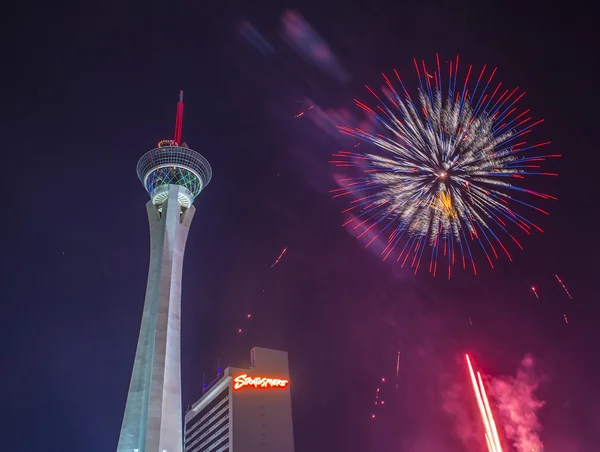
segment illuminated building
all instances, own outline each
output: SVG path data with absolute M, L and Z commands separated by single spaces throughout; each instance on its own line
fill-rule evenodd
M 195 209 L 193 205 L 194 200 L 210 181 L 212 173 L 210 165 L 202 156 L 181 143 L 183 108 L 181 92 L 178 105 L 174 140 L 161 141 L 156 148 L 144 154 L 137 164 L 137 173 L 151 199 L 146 205 L 150 229 L 151 248 L 149 270 L 140 331 L 121 430 L 116 452 L 183 452 L 181 385 L 180 343 L 181 293 L 182 267 L 186 240 Z
M 251 350 L 250 369 L 228 367 L 224 372 L 185 415 L 185 452 L 293 452 L 294 448 L 289 373 L 287 352 L 256 347 Z

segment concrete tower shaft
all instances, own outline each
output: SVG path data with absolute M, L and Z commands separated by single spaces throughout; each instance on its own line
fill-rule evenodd
M 194 205 L 182 211 L 178 200 L 183 186 L 169 185 L 167 200 L 159 207 L 149 201 L 146 206 L 150 228 L 151 250 L 149 272 L 140 332 L 117 452 L 182 452 L 182 421 L 180 335 L 182 269 L 185 246 L 190 225 L 195 212 Z
M 162 140 L 158 147 L 144 154 L 137 164 L 137 173 L 151 199 L 146 205 L 150 229 L 151 247 L 149 270 L 141 326 L 117 452 L 183 452 L 181 385 L 181 293 L 183 258 L 190 225 L 195 212 L 193 201 L 211 180 L 212 170 L 207 160 L 184 144 L 180 144 L 183 110 L 182 93 L 180 93 L 175 130 L 175 140 Z

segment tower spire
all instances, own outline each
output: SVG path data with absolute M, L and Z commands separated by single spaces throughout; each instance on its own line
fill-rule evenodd
M 176 145 L 180 145 L 181 143 L 182 128 L 183 114 L 184 107 L 183 100 L 183 92 L 184 91 L 180 90 L 179 97 L 179 101 L 177 105 L 176 119 L 174 139 Z

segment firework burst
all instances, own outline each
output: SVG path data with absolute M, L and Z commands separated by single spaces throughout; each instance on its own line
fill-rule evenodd
M 530 175 L 558 175 L 541 171 L 540 162 L 559 155 L 532 155 L 528 152 L 551 142 L 527 143 L 525 136 L 543 120 L 534 121 L 527 110 L 519 109 L 517 105 L 526 93 L 507 89 L 493 81 L 497 69 L 488 72 L 483 66 L 471 91 L 468 87 L 473 68 L 469 66 L 465 81 L 457 85 L 459 70 L 459 57 L 449 63 L 448 81 L 443 83 L 440 61 L 436 54 L 437 67 L 430 72 L 425 63 L 414 61 L 419 81 L 417 100 L 413 100 L 398 73 L 394 71 L 400 90 L 384 74 L 383 98 L 367 87 L 378 103 L 375 109 L 357 100 L 356 104 L 379 122 L 388 134 L 371 134 L 359 128 L 338 127 L 341 132 L 375 146 L 378 152 L 362 154 L 343 151 L 336 153 L 331 163 L 341 167 L 356 166 L 364 172 L 361 177 L 342 179 L 343 187 L 332 191 L 335 197 L 354 194 L 355 198 L 344 212 L 352 215 L 345 224 L 355 229 L 363 228 L 359 238 L 377 226 L 367 247 L 383 234 L 388 241 L 382 253 L 384 260 L 392 256 L 405 265 L 408 261 L 417 273 L 426 251 L 430 247 L 429 270 L 435 275 L 441 257 L 448 261 L 448 278 L 457 260 L 465 269 L 468 264 L 477 273 L 472 247 L 481 248 L 493 269 L 493 259 L 503 253 L 512 260 L 502 238 L 510 238 L 522 250 L 521 244 L 509 229 L 517 227 L 527 234 L 542 229 L 524 216 L 523 210 L 530 209 L 549 214 L 520 196 L 548 200 L 557 198 L 524 187 L 518 183 Z

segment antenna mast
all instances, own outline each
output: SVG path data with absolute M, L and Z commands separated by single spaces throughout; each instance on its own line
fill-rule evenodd
M 176 145 L 180 145 L 181 141 L 182 130 L 183 112 L 184 108 L 183 99 L 183 92 L 184 91 L 180 90 L 179 99 L 177 106 L 176 120 L 174 140 Z

